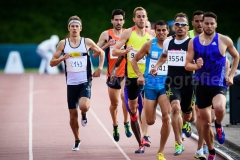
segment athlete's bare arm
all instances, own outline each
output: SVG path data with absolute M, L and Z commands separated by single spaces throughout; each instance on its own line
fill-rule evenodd
M 138 76 L 138 77 L 143 76 L 143 75 L 139 69 L 137 62 L 145 56 L 145 54 L 149 54 L 152 42 L 152 40 L 151 40 L 147 42 L 142 46 L 142 47 L 135 55 L 131 62 L 132 67 L 135 72 Z
M 131 28 L 124 30 L 116 44 L 114 45 L 113 52 L 112 51 L 113 56 L 123 56 L 129 52 L 131 49 L 132 51 L 132 46 L 129 46 L 125 49 L 121 49 L 122 46 L 125 45 L 125 44 L 128 40 L 131 34 L 132 30 Z
M 104 61 L 104 51 L 96 44 L 91 39 L 87 38 L 85 39 L 87 50 L 91 50 L 90 49 L 98 55 L 99 55 L 100 59 L 99 57 L 99 66 L 97 70 L 93 73 L 93 77 L 100 77 L 103 67 Z
M 233 78 L 237 69 L 239 60 L 239 54 L 235 47 L 234 48 L 233 41 L 228 37 L 223 35 L 219 35 L 220 43 L 220 47 L 222 43 L 226 45 L 226 49 L 232 57 L 233 58 L 230 72 L 228 76 L 228 78 L 226 78 L 226 83 L 229 87 L 230 86 L 233 84 Z
M 203 62 L 202 58 L 196 59 L 198 60 L 194 63 L 193 64 L 194 54 L 195 56 L 193 45 L 193 39 L 191 39 L 188 44 L 188 49 L 186 57 L 185 69 L 189 71 L 192 71 L 197 70 L 201 68 L 203 64 Z
M 66 39 L 62 40 L 58 43 L 58 44 L 57 48 L 54 54 L 53 55 L 52 60 L 51 58 L 50 65 L 51 67 L 56 66 L 61 62 L 68 58 L 69 58 L 69 54 L 65 54 L 64 56 L 60 57 L 63 50 L 64 50 L 65 40 Z

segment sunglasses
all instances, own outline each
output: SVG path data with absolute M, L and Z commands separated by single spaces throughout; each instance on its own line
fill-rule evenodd
M 176 26 L 180 26 L 180 24 L 183 28 L 184 27 L 189 25 L 185 22 L 175 22 L 174 25 Z

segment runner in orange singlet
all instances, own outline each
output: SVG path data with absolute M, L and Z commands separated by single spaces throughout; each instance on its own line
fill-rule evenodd
M 124 85 L 124 73 L 126 60 L 125 59 L 121 62 L 120 66 L 114 69 L 113 68 L 118 57 L 112 55 L 112 51 L 113 47 L 116 43 L 122 33 L 124 29 L 122 27 L 124 23 L 125 16 L 125 12 L 120 9 L 116 9 L 112 11 L 111 23 L 113 24 L 113 29 L 110 29 L 105 31 L 101 33 L 99 40 L 97 44 L 100 47 L 106 52 L 107 64 L 107 74 L 106 72 L 107 79 L 106 83 L 108 87 L 108 91 L 110 100 L 110 108 L 109 108 L 113 123 L 113 136 L 114 140 L 118 142 L 120 138 L 118 127 L 117 115 L 119 99 L 119 95 L 121 94 L 122 103 L 122 107 L 124 116 L 124 123 L 125 133 L 127 137 L 131 137 L 132 134 L 130 130 L 130 126 L 128 120 L 128 114 L 124 101 L 123 93 Z M 110 81 L 110 77 L 112 73 L 113 70 L 115 76 L 117 77 L 115 81 L 114 82 Z

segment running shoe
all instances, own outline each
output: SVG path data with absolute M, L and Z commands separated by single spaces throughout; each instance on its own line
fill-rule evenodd
M 187 138 L 191 137 L 192 132 L 191 127 L 191 123 L 187 122 L 185 122 L 187 123 L 183 125 L 182 132 L 185 133 L 186 137 L 189 137 Z
M 209 154 L 208 159 L 209 160 L 216 160 L 216 154 L 214 155 L 215 154 Z
M 83 113 L 82 116 L 81 123 L 84 128 L 87 124 L 87 114 L 84 115 Z
M 157 156 L 158 159 L 156 160 L 166 160 L 164 156 L 164 154 L 160 153 L 158 153 Z
M 182 141 L 185 141 L 185 137 L 186 137 L 184 133 L 182 131 Z
M 145 146 L 141 146 L 143 145 L 139 146 L 138 150 L 135 151 L 136 154 L 140 154 L 145 152 Z
M 118 142 L 120 138 L 118 127 L 119 126 L 113 126 L 113 137 L 116 142 Z
M 125 133 L 127 137 L 131 137 L 132 135 L 131 128 L 130 130 L 129 122 L 125 122 L 127 123 L 124 123 Z
M 142 140 L 142 144 L 147 147 L 150 147 L 151 141 L 150 142 L 150 137 L 148 136 L 143 136 Z
M 76 140 L 72 149 L 72 151 L 78 151 L 80 146 L 81 142 L 80 140 Z
M 208 148 L 207 144 L 204 144 L 203 147 L 203 152 L 204 154 L 208 154 L 209 152 L 208 153 Z
M 223 128 L 224 127 L 218 127 L 214 128 L 216 129 L 216 137 L 219 143 L 222 144 L 224 143 L 225 139 L 225 134 Z
M 204 152 L 201 153 L 199 149 L 198 151 L 195 152 L 194 157 L 194 158 L 202 160 L 206 160 L 206 156 L 202 153 Z
M 175 149 L 174 156 L 181 155 L 182 153 L 185 149 L 185 147 L 183 145 L 179 144 L 175 141 L 174 146 L 175 144 Z

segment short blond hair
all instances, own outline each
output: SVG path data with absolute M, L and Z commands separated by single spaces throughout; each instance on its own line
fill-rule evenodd
M 135 17 L 137 11 L 139 11 L 144 10 L 146 13 L 147 16 L 147 11 L 142 7 L 136 7 L 133 12 L 133 17 Z

